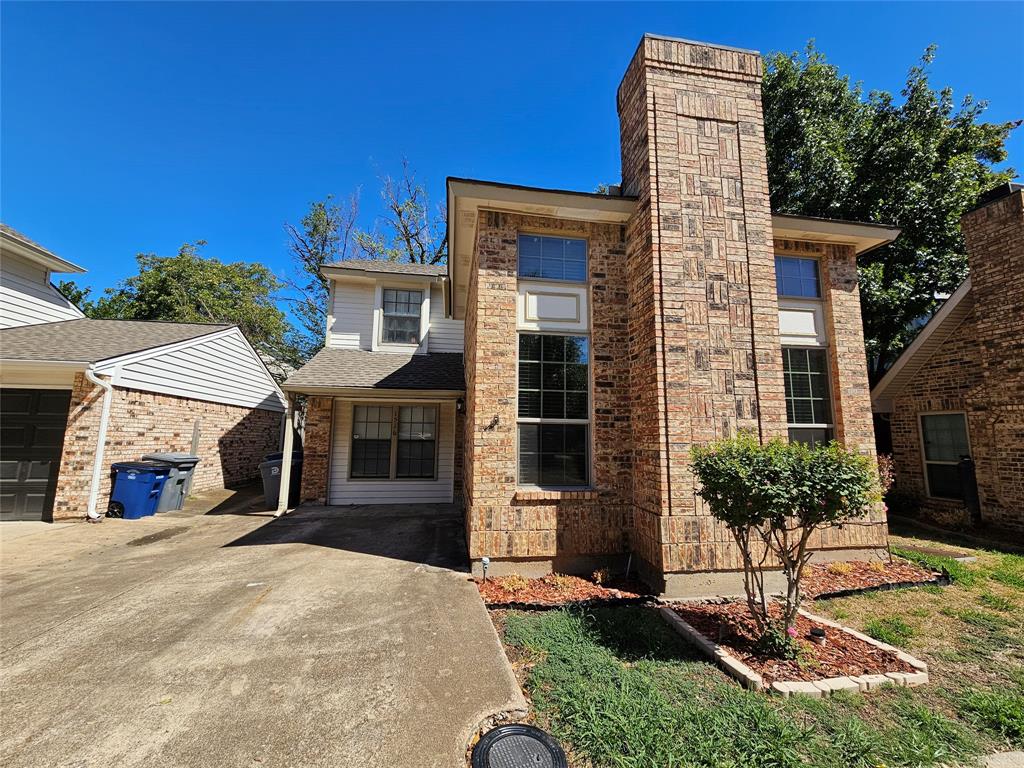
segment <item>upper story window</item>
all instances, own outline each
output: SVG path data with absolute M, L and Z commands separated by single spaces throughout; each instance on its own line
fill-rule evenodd
M 786 256 L 775 256 L 775 263 L 777 291 L 778 296 L 786 297 L 817 299 L 821 297 L 819 274 L 819 265 L 817 259 Z
M 423 292 L 419 290 L 393 289 L 383 289 L 383 316 L 382 343 L 419 344 L 421 310 L 423 299 Z
M 538 278 L 577 282 L 585 282 L 587 278 L 587 241 L 583 239 L 521 234 L 518 238 L 518 276 L 525 278 Z

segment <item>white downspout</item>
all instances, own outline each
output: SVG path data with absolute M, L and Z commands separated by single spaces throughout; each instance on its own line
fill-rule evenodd
M 290 493 L 291 471 L 294 437 L 294 416 L 295 412 L 293 399 L 290 394 L 286 394 L 285 428 L 282 451 L 282 462 L 280 478 L 279 499 L 277 509 L 273 516 L 279 517 L 287 513 Z
M 85 377 L 90 381 L 104 390 L 97 440 L 97 446 L 94 459 L 93 470 L 87 510 L 87 518 L 91 521 L 100 521 L 104 516 L 96 511 L 103 469 L 103 459 L 113 391 L 112 385 L 98 377 L 95 373 L 93 367 L 89 366 L 85 371 Z

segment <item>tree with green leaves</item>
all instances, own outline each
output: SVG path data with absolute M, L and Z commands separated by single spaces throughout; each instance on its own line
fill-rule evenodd
M 998 171 L 993 166 L 1006 160 L 1005 140 L 1020 122 L 992 123 L 980 121 L 987 104 L 968 95 L 957 106 L 951 88 L 933 89 L 929 80 L 929 66 L 935 58 L 935 46 L 928 48 L 919 64 L 910 69 L 899 101 L 887 92 L 875 91 L 865 95 L 861 84 L 851 82 L 810 43 L 803 54 L 773 54 L 766 58 L 763 100 L 771 203 L 774 212 L 884 223 L 901 227 L 902 235 L 893 243 L 861 256 L 859 264 L 861 297 L 870 376 L 876 382 L 918 331 L 914 321 L 935 311 L 943 295 L 951 293 L 967 275 L 966 252 L 958 221 L 983 192 L 1015 177 L 1013 169 Z
M 300 326 L 296 334 L 296 345 L 303 361 L 313 355 L 324 343 L 328 306 L 329 284 L 320 271 L 324 265 L 350 258 L 361 258 L 422 264 L 442 264 L 447 258 L 444 206 L 433 207 L 426 191 L 407 162 L 403 160 L 401 177 L 381 176 L 381 196 L 384 212 L 369 229 L 359 228 L 359 191 L 354 192 L 340 205 L 332 195 L 312 203 L 298 225 L 286 224 L 294 276 L 287 281 L 292 295 L 293 312 Z
M 743 561 L 744 585 L 748 610 L 760 635 L 761 650 L 769 654 L 788 656 L 795 651 L 791 638 L 802 599 L 801 582 L 803 572 L 813 553 L 809 545 L 814 532 L 829 526 L 849 523 L 865 515 L 873 505 L 881 502 L 877 474 L 870 458 L 847 450 L 835 442 L 813 447 L 775 439 L 761 445 L 753 435 L 745 434 L 735 438 L 692 448 L 692 468 L 701 485 L 699 492 L 713 517 L 725 525 L 733 537 Z M 765 581 L 766 570 L 780 568 L 787 584 L 778 612 L 774 612 Z
M 200 252 L 206 242 L 185 243 L 175 256 L 165 257 L 150 253 L 137 255 L 138 273 L 109 288 L 96 300 L 89 299 L 89 288 L 81 289 L 71 281 L 61 282 L 60 289 L 79 306 L 88 317 L 114 319 L 186 322 L 227 323 L 238 325 L 255 349 L 271 360 L 294 365 L 298 361 L 295 349 L 289 342 L 290 326 L 284 314 L 276 305 L 275 293 L 283 286 L 263 264 L 241 262 L 225 263 L 215 258 L 203 257 Z

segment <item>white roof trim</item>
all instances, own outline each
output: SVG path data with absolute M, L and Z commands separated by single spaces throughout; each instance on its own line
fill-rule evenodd
M 971 282 L 969 276 L 945 302 L 921 330 L 915 339 L 901 354 L 885 375 L 871 391 L 871 395 L 873 410 L 880 412 L 889 412 L 892 408 L 892 398 L 898 394 L 902 386 L 899 380 L 903 371 L 914 363 L 914 358 L 940 330 L 952 315 L 958 323 L 964 319 L 956 312 L 968 295 L 971 287 Z M 926 359 L 918 361 L 918 366 L 923 365 Z M 907 370 L 912 374 L 914 370 Z
M 61 273 L 85 273 L 86 269 L 64 259 L 36 244 L 21 238 L 9 232 L 0 230 L 0 252 L 9 251 L 45 268 L 50 272 Z
M 858 254 L 865 253 L 895 240 L 901 232 L 900 228 L 886 225 L 783 214 L 772 214 L 773 234 L 776 238 L 840 243 L 854 245 Z

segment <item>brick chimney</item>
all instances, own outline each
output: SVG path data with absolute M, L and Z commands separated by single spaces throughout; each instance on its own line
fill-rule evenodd
M 666 571 L 733 569 L 740 566 L 727 533 L 704 512 L 689 465 L 690 446 L 748 430 L 767 438 L 787 433 L 761 96 L 762 63 L 759 53 L 645 34 L 626 72 L 618 92 L 624 194 L 639 196 L 637 210 L 627 229 L 627 265 L 630 299 L 629 336 L 635 454 L 633 547 L 651 568 Z

